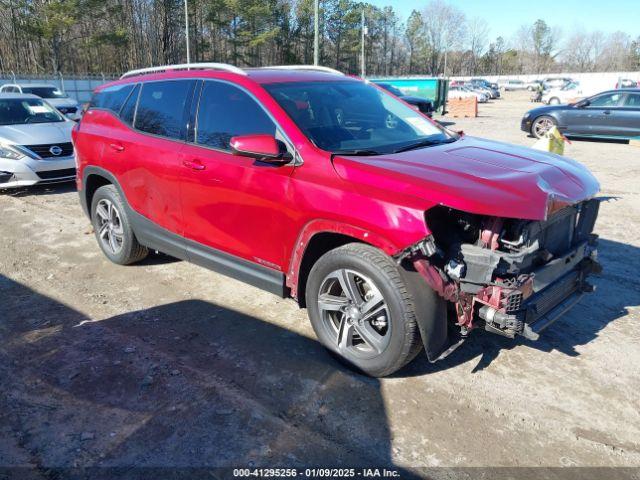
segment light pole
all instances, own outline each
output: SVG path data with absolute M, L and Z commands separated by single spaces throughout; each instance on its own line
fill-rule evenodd
M 365 78 L 366 71 L 365 52 L 365 36 L 367 33 L 367 28 L 365 24 L 365 14 L 364 9 L 361 12 L 361 78 Z
M 314 0 L 314 65 L 319 65 L 319 0 Z
M 190 60 L 189 31 L 188 7 L 187 1 L 188 0 L 184 0 L 185 22 L 185 26 L 186 46 L 186 50 L 187 64 L 190 64 Z

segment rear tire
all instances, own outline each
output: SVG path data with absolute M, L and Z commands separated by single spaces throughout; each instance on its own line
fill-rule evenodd
M 550 98 L 548 104 L 551 105 L 559 105 L 561 103 L 559 98 L 555 97 L 551 97 L 553 98 Z
M 366 244 L 351 243 L 330 251 L 321 257 L 311 269 L 306 288 L 307 307 L 312 326 L 321 344 L 355 368 L 371 376 L 380 377 L 392 374 L 410 362 L 423 349 L 416 318 L 414 303 L 399 268 L 391 258 L 378 249 Z
M 127 265 L 143 260 L 148 254 L 148 249 L 138 243 L 134 233 L 123 202 L 116 188 L 112 185 L 104 185 L 96 190 L 91 203 L 91 219 L 98 244 L 107 258 L 118 265 Z

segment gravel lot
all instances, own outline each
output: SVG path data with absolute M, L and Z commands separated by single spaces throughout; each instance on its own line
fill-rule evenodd
M 640 149 L 626 144 L 573 141 L 565 153 L 587 165 L 601 181 L 603 201 L 596 230 L 601 236 L 600 257 L 606 271 L 594 281 L 598 289 L 536 342 L 512 341 L 479 331 L 446 361 L 432 365 L 422 356 L 394 377 L 376 381 L 345 370 L 317 344 L 305 313 L 292 303 L 187 263 L 156 254 L 138 266 L 120 267 L 109 263 L 100 252 L 72 185 L 0 193 L 0 466 L 36 465 L 38 475 L 48 478 L 47 467 L 98 466 L 174 466 L 394 465 L 401 468 L 484 466 L 640 466 L 640 309 Z M 525 145 L 535 142 L 519 130 L 520 117 L 531 106 L 526 93 L 506 93 L 505 98 L 480 107 L 479 119 L 444 119 L 465 133 Z

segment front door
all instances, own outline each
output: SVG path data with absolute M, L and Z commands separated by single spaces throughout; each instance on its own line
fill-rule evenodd
M 590 99 L 588 106 L 581 108 L 580 123 L 576 125 L 577 133 L 594 136 L 615 136 L 619 130 L 620 126 L 620 109 L 623 93 L 621 92 L 609 92 L 597 96 Z
M 295 214 L 289 202 L 290 177 L 294 169 L 293 165 L 277 166 L 261 162 L 251 158 L 232 154 L 229 143 L 232 136 L 252 134 L 269 134 L 283 138 L 274 121 L 247 91 L 226 82 L 212 80 L 203 82 L 199 104 L 193 142 L 187 143 L 182 153 L 182 208 L 185 221 L 185 237 L 207 247 L 234 255 L 275 270 L 281 270 L 285 257 L 284 241 Z

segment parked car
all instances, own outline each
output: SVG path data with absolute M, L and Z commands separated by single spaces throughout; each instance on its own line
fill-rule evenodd
M 17 93 L 32 94 L 44 99 L 51 105 L 58 109 L 62 113 L 69 118 L 73 120 L 78 120 L 81 114 L 78 102 L 67 95 L 54 85 L 29 83 L 30 84 L 5 84 L 0 87 L 0 93 Z
M 488 100 L 488 96 L 483 93 L 474 91 L 469 88 L 465 86 L 450 86 L 448 90 L 448 99 L 457 98 L 461 98 L 476 97 L 479 103 L 486 103 Z
M 496 84 L 492 84 L 485 80 L 479 79 L 473 79 L 466 83 L 466 85 L 472 88 L 478 88 L 488 93 L 489 97 L 493 99 L 500 97 L 500 93 L 499 89 Z
M 570 83 L 574 83 L 574 80 L 568 77 L 548 77 L 544 79 L 543 78 L 542 83 L 545 90 L 559 89 Z
M 552 89 L 544 92 L 541 98 L 542 103 L 550 105 L 556 105 L 560 104 L 573 103 L 581 99 L 585 96 L 582 88 L 579 82 L 572 82 L 565 84 L 562 88 Z
M 525 90 L 527 89 L 527 85 L 524 81 L 515 79 L 511 80 L 507 80 L 503 83 L 501 84 L 501 88 L 505 91 L 516 91 Z
M 429 117 L 433 117 L 434 107 L 433 102 L 429 99 L 418 97 L 405 95 L 400 89 L 389 84 L 385 83 L 376 83 L 377 85 L 413 106 L 419 111 Z
M 613 138 L 627 139 L 640 136 L 640 89 L 628 89 L 603 92 L 575 103 L 567 105 L 558 105 L 535 108 L 526 113 L 521 122 L 521 129 L 539 138 L 555 125 L 565 136 L 586 137 Z
M 472 91 L 477 92 L 484 94 L 487 98 L 488 99 L 492 99 L 497 98 L 497 96 L 492 89 L 483 86 L 478 84 L 470 83 L 472 82 L 467 82 L 464 86 L 468 89 Z
M 39 183 L 47 183 L 74 180 L 76 171 L 73 147 L 71 141 L 71 131 L 74 123 L 62 115 L 44 100 L 34 95 L 14 93 L 0 93 L 0 189 L 27 186 Z
M 493 89 L 497 91 L 499 90 L 499 86 L 498 83 L 493 82 L 489 82 L 488 80 L 481 78 L 472 78 L 469 82 L 476 83 L 477 83 L 482 85 Z
M 586 275 L 599 269 L 595 258 L 596 236 L 591 233 L 598 212 L 597 181 L 583 165 L 551 154 L 459 134 L 437 125 L 382 89 L 335 71 L 306 66 L 245 69 L 219 64 L 189 64 L 130 71 L 122 79 L 99 87 L 89 108 L 73 132 L 79 163 L 78 187 L 81 204 L 93 223 L 98 244 L 108 259 L 122 266 L 142 260 L 150 248 L 206 266 L 284 297 L 292 297 L 307 310 L 319 342 L 362 371 L 375 376 L 388 375 L 405 365 L 424 347 L 431 362 L 445 357 L 476 327 L 510 337 L 522 335 L 531 340 L 587 291 Z
M 615 86 L 616 89 L 632 88 L 636 88 L 640 87 L 639 83 L 637 81 L 629 79 L 621 79 L 623 78 L 619 79 Z

